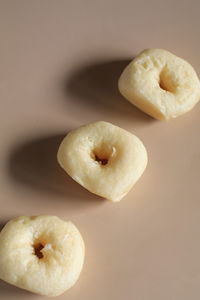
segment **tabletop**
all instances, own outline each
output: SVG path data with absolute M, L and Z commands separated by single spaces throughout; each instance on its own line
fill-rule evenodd
M 198 238 L 200 230 L 199 171 L 200 167 L 199 112 L 199 104 L 190 112 L 176 119 L 166 122 L 157 121 L 140 111 L 123 98 L 118 91 L 117 81 L 124 67 L 141 51 L 146 48 L 163 48 L 189 61 L 200 75 L 200 62 L 199 56 L 200 40 L 199 1 L 176 0 L 162 1 L 126 0 L 122 1 L 106 0 L 99 1 L 95 0 L 60 0 L 24 1 L 0 0 L 0 111 L 1 126 L 0 139 L 0 212 L 1 229 L 8 220 L 20 215 L 56 215 L 66 220 L 71 220 L 79 229 L 85 242 L 86 254 L 83 271 L 76 285 L 56 299 L 119 300 L 199 300 L 200 266 L 200 242 Z M 108 121 L 137 135 L 143 142 L 147 149 L 149 162 L 144 174 L 127 196 L 118 203 L 112 203 L 92 194 L 73 181 L 59 166 L 56 160 L 57 149 L 63 137 L 71 130 L 83 124 L 100 120 Z M 37 300 L 45 298 L 22 290 L 0 281 L 0 299 L 9 300 L 27 299 Z

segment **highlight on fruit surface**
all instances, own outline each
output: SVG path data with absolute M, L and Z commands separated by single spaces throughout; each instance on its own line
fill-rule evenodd
M 12 220 L 7 223 L 0 233 L 0 279 L 18 287 L 41 295 L 52 296 L 56 296 L 61 294 L 74 285 L 80 274 L 83 265 L 84 257 L 84 242 L 77 228 L 70 222 L 66 222 L 55 216 L 49 216 L 41 216 L 27 217 L 23 216 Z
M 179 116 L 191 110 L 197 103 L 200 99 L 200 82 L 196 73 L 192 66 L 186 61 L 163 49 L 147 49 L 142 52 L 125 68 L 120 77 L 118 83 L 119 90 L 123 96 L 133 104 L 146 113 L 155 118 L 161 120 L 168 120 Z
M 99 122 L 87 124 L 70 132 L 64 139 L 61 144 L 58 151 L 58 161 L 62 168 L 77 182 L 91 192 L 114 202 L 118 201 L 124 197 L 140 177 L 146 168 L 147 162 L 147 153 L 143 144 L 139 138 L 127 131 L 110 123 L 102 121 Z

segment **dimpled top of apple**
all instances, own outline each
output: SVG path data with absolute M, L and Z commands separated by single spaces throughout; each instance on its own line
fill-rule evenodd
M 142 174 L 147 164 L 147 152 L 142 142 L 136 136 L 125 130 L 107 122 L 99 121 L 99 122 L 88 124 L 72 131 L 65 137 L 60 146 L 58 152 L 58 160 L 63 169 L 77 182 L 90 191 L 112 201 L 118 201 L 127 193 Z
M 37 216 L 35 217 L 19 217 L 8 222 L 0 234 L 0 278 L 5 281 L 18 287 L 43 295 L 52 296 L 56 296 L 61 294 L 75 283 L 78 278 L 82 268 L 84 259 L 84 244 L 81 236 L 77 228 L 70 222 L 66 222 L 55 216 Z
M 185 113 L 192 109 L 200 99 L 200 82 L 195 71 L 191 65 L 183 59 L 176 56 L 168 51 L 161 49 L 147 49 L 140 53 L 125 69 L 120 76 L 118 84 L 121 94 L 133 104 L 151 116 L 160 120 L 169 120 Z

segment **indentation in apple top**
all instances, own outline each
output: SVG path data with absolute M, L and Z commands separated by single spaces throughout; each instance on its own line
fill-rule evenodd
M 107 165 L 110 157 L 109 153 L 106 153 L 105 149 L 101 147 L 97 149 L 94 149 L 91 151 L 91 155 L 90 155 L 93 160 L 97 162 L 98 162 L 99 165 L 103 166 Z
M 103 143 L 97 147 L 93 149 L 92 149 L 90 154 L 91 158 L 101 166 L 103 167 L 104 166 L 108 165 L 112 157 L 113 158 L 116 154 L 116 147 L 111 145 L 105 144 L 107 143 Z
M 172 75 L 170 71 L 165 68 L 162 68 L 164 69 L 160 72 L 159 77 L 159 85 L 162 90 L 172 93 L 175 93 L 177 86 L 177 81 L 176 83 L 174 76 L 173 78 L 173 73 Z
M 35 255 L 39 258 L 37 259 L 42 259 L 44 256 L 42 252 L 41 251 L 44 247 L 44 245 L 40 242 L 36 242 L 36 244 L 35 242 L 33 246 L 34 250 L 34 255 Z
M 95 162 L 96 161 L 103 166 L 107 164 L 108 163 L 108 159 L 106 158 L 101 158 L 97 156 L 99 155 L 94 154 L 95 158 Z

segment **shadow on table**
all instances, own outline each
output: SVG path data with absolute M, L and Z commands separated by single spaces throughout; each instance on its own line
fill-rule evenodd
M 13 296 L 13 300 L 16 299 L 20 299 L 22 296 L 24 300 L 26 295 L 27 299 L 28 299 L 36 295 L 33 294 L 33 293 L 26 291 L 22 289 L 20 289 L 1 280 L 0 281 L 0 292 L 1 298 L 2 300 L 7 299 L 7 297 L 12 295 Z
M 57 161 L 57 153 L 59 145 L 66 134 L 59 134 L 52 136 L 35 138 L 15 147 L 10 153 L 8 161 L 8 172 L 11 179 L 16 184 L 22 185 L 26 188 L 28 188 L 34 192 L 44 193 L 48 194 L 55 195 L 56 200 L 60 198 L 65 199 L 69 204 L 69 202 L 73 205 L 84 205 L 90 202 L 102 202 L 101 198 L 89 192 L 73 180 L 66 173 L 59 165 Z M 50 204 L 50 198 L 47 203 Z
M 124 68 L 130 63 L 131 59 L 119 59 L 117 60 L 91 63 L 80 67 L 71 72 L 64 80 L 63 85 L 63 91 L 66 97 L 65 98 L 67 102 L 72 98 L 73 104 L 76 103 L 81 111 L 93 109 L 95 112 L 99 111 L 105 114 L 109 115 L 114 113 L 116 117 L 128 119 L 127 118 L 132 120 L 134 126 L 153 121 L 153 119 L 138 109 L 124 98 L 120 93 L 118 89 L 118 80 Z

